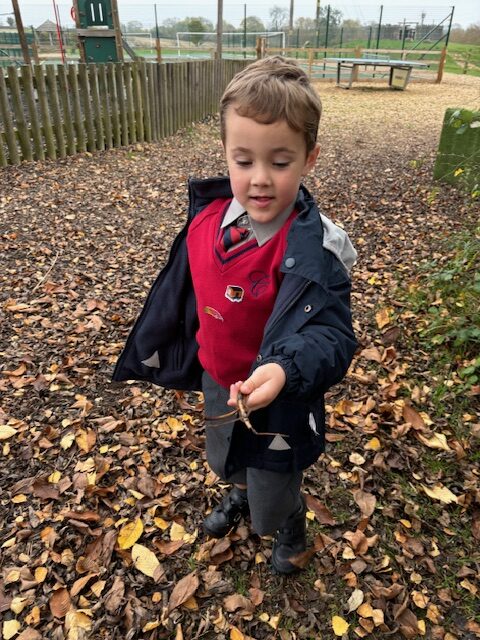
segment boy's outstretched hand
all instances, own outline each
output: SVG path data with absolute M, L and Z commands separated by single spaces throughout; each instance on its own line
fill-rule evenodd
M 286 381 L 286 375 L 284 370 L 279 364 L 273 363 L 268 363 L 257 368 L 247 380 L 230 385 L 230 398 L 227 404 L 235 408 L 237 404 L 238 391 L 245 396 L 245 406 L 250 412 L 264 407 L 270 404 L 278 395 L 284 386 Z

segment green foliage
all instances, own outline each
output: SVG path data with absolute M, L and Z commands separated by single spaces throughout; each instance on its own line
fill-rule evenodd
M 441 255 L 422 267 L 416 284 L 408 294 L 410 304 L 417 318 L 417 329 L 420 339 L 426 348 L 435 353 L 438 360 L 442 355 L 437 350 L 449 353 L 454 361 L 458 362 L 458 375 L 463 384 L 464 390 L 480 383 L 480 284 L 480 225 L 472 230 L 466 230 L 446 242 Z

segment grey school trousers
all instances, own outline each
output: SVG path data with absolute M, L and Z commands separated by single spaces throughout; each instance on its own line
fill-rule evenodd
M 247 494 L 253 531 L 260 535 L 271 535 L 284 524 L 288 517 L 297 511 L 301 507 L 300 490 L 303 472 L 280 473 L 267 470 L 248 467 L 239 471 L 232 475 L 227 477 L 225 473 L 225 464 L 230 444 L 231 437 L 234 426 L 234 421 L 225 425 L 214 427 L 206 427 L 206 446 L 207 460 L 211 469 L 226 483 L 247 484 Z M 226 404 L 230 393 L 214 381 L 205 371 L 202 378 L 202 385 L 205 401 L 205 416 L 218 416 L 233 410 Z

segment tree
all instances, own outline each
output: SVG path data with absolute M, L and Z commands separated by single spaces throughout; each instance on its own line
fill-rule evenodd
M 294 28 L 303 31 L 314 31 L 316 28 L 316 23 L 315 19 L 303 17 L 297 17 L 294 23 Z
M 277 31 L 288 28 L 289 12 L 287 8 L 275 5 L 269 10 L 270 22 L 270 29 Z
M 258 17 L 254 16 L 247 16 L 246 21 L 246 28 L 247 32 L 262 32 L 266 31 L 264 24 Z M 240 30 L 244 31 L 245 25 L 245 20 L 242 20 L 240 24 Z
M 136 33 L 145 31 L 144 24 L 143 26 L 142 22 L 135 20 L 133 20 L 126 23 L 126 31 L 129 33 Z
M 195 45 L 199 45 L 202 41 L 204 37 L 200 34 L 194 32 L 203 32 L 207 31 L 204 24 L 200 18 L 190 18 L 188 21 L 188 31 L 194 33 L 191 36 L 191 42 Z
M 8 16 L 6 20 L 9 27 L 14 27 L 15 25 L 15 21 L 13 17 L 12 16 Z

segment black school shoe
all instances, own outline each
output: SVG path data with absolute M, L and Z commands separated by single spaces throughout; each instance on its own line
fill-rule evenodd
M 280 574 L 290 574 L 300 571 L 299 567 L 290 562 L 289 558 L 305 551 L 306 549 L 306 505 L 303 496 L 301 496 L 301 505 L 299 509 L 287 519 L 283 527 L 278 530 L 273 543 L 271 561 L 273 572 Z
M 241 518 L 249 513 L 249 509 L 246 490 L 244 490 L 234 487 L 212 511 L 204 520 L 203 525 L 204 529 L 208 535 L 217 538 L 224 537 L 233 527 L 237 525 Z

